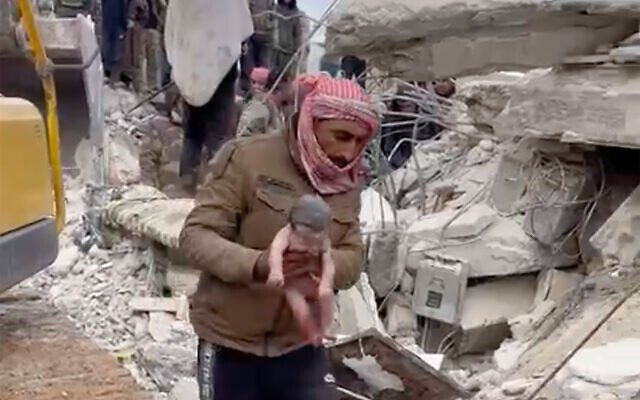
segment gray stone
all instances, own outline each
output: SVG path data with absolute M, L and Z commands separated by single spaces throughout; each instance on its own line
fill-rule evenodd
M 73 245 L 65 248 L 60 251 L 55 261 L 48 270 L 53 276 L 59 277 L 63 277 L 69 274 L 74 266 L 79 261 L 80 255 L 77 247 Z
M 636 63 L 640 61 L 640 46 L 636 45 L 634 46 L 626 46 L 613 49 L 610 53 L 614 61 L 614 62 L 623 64 L 626 63 Z
M 609 386 L 616 386 L 635 381 L 640 381 L 640 343 L 640 339 L 632 339 L 628 338 L 599 347 L 579 350 L 573 358 L 568 362 L 568 369 L 570 373 L 588 382 Z
M 194 378 L 184 378 L 178 381 L 171 391 L 170 396 L 171 400 L 200 400 L 198 381 Z
M 484 139 L 479 142 L 478 147 L 486 152 L 493 152 L 495 149 L 495 144 L 493 141 L 486 139 Z
M 517 396 L 522 394 L 526 392 L 526 391 L 531 385 L 530 381 L 523 379 L 516 379 L 518 380 L 513 380 L 503 383 L 501 388 L 503 393 L 508 396 Z
M 411 299 L 404 296 L 398 293 L 392 293 L 388 301 L 387 306 L 386 327 L 387 333 L 393 337 L 415 337 L 418 332 L 418 327 L 417 314 L 412 310 Z
M 479 0 L 444 0 L 429 2 L 418 0 L 352 0 L 342 2 L 330 20 L 327 32 L 327 48 L 330 53 L 356 54 L 369 60 L 371 65 L 385 72 L 391 72 L 408 80 L 428 81 L 438 76 L 457 76 L 486 73 L 502 69 L 527 69 L 558 64 L 567 56 L 593 53 L 602 44 L 616 43 L 637 31 L 637 7 L 634 2 L 604 2 L 612 7 L 598 7 L 598 13 L 592 13 L 593 5 L 603 2 L 568 0 L 550 2 L 542 0 L 501 0 L 497 1 Z
M 195 376 L 196 372 L 197 358 L 196 352 L 188 348 L 171 344 L 150 343 L 143 348 L 141 352 L 140 363 L 149 375 L 158 386 L 161 391 L 169 392 L 181 378 L 189 378 Z

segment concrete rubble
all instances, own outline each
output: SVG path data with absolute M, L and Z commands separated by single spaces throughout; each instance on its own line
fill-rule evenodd
M 402 76 L 407 81 L 462 74 L 491 74 L 459 78 L 450 125 L 435 138 L 416 144 L 409 162 L 394 171 L 381 171 L 361 194 L 360 222 L 367 251 L 362 276 L 353 288 L 337 293 L 329 352 L 339 385 L 356 393 L 378 398 L 464 398 L 489 399 L 524 398 L 573 346 L 577 343 L 637 276 L 637 221 L 639 213 L 638 138 L 635 107 L 640 79 L 632 65 L 637 62 L 639 6 L 626 2 L 555 0 L 382 1 L 345 0 L 331 20 L 327 33 L 329 48 L 339 53 L 363 55 L 376 68 Z M 198 399 L 195 377 L 197 338 L 189 323 L 189 302 L 200 276 L 177 253 L 179 232 L 194 202 L 178 190 L 176 146 L 182 134 L 180 126 L 145 106 L 130 114 L 126 113 L 138 100 L 124 88 L 106 89 L 105 114 L 109 138 L 109 189 L 83 185 L 82 178 L 66 180 L 69 221 L 61 237 L 61 252 L 54 265 L 27 283 L 41 290 L 99 345 L 121 358 L 131 373 L 160 399 Z M 551 399 L 640 398 L 639 343 L 640 300 L 636 296 L 572 359 L 546 390 Z M 527 72 L 491 72 L 502 68 Z
M 429 81 L 436 77 L 481 74 L 501 69 L 528 69 L 556 64 L 568 56 L 591 54 L 601 45 L 621 41 L 637 31 L 638 9 L 636 2 L 562 0 L 558 1 L 530 0 L 502 0 L 498 1 L 472 0 L 459 1 L 447 0 L 425 2 L 418 0 L 404 1 L 374 0 L 349 0 L 342 3 L 332 17 L 327 30 L 327 47 L 330 52 L 344 55 L 356 54 L 370 61 L 379 69 L 401 75 L 408 80 Z

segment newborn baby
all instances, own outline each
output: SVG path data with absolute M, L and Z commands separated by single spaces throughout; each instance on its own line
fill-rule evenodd
M 284 290 L 286 298 L 298 326 L 306 340 L 316 345 L 321 345 L 324 334 L 332 321 L 333 285 L 335 268 L 331 254 L 331 246 L 328 231 L 331 212 L 329 207 L 319 196 L 305 195 L 298 199 L 292 208 L 289 217 L 288 225 L 277 234 L 272 243 L 269 255 L 269 266 L 270 270 L 267 285 L 275 287 L 284 287 L 283 264 L 283 256 L 286 251 L 293 251 L 310 253 L 320 258 L 322 272 L 319 280 L 317 298 L 307 299 L 298 291 L 285 286 Z M 319 308 L 320 322 L 318 327 L 313 318 L 307 300 L 317 300 Z

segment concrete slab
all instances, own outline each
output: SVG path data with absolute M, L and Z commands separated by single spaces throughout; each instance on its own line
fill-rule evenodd
M 631 2 L 600 1 L 492 0 L 436 0 L 427 2 L 420 0 L 349 0 L 342 3 L 332 17 L 327 30 L 327 45 L 329 52 L 343 54 L 357 54 L 381 70 L 395 73 L 408 80 L 427 81 L 436 76 L 456 76 L 486 73 L 493 70 L 526 69 L 557 64 L 566 56 L 592 54 L 602 44 L 615 43 L 626 38 L 637 30 L 637 7 Z
M 493 125 L 496 134 L 503 137 L 516 137 L 525 136 L 557 139 L 569 143 L 585 143 L 608 146 L 640 148 L 640 121 L 636 110 L 640 102 L 640 71 L 633 68 L 604 66 L 596 68 L 559 70 L 531 79 L 527 84 L 510 86 L 511 97 L 507 105 L 496 118 Z

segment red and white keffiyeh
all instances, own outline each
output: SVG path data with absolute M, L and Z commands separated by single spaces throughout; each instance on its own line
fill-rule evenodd
M 367 130 L 370 139 L 377 130 L 379 123 L 379 117 L 369 98 L 356 83 L 345 79 L 335 79 L 325 75 L 304 75 L 296 79 L 294 85 L 302 92 L 304 97 L 300 110 L 297 129 L 291 148 L 293 157 L 298 160 L 311 183 L 320 194 L 327 195 L 346 192 L 359 186 L 362 169 L 361 154 L 352 162 L 342 169 L 332 162 L 322 149 L 316 137 L 314 130 L 314 121 L 331 119 L 355 121 Z

